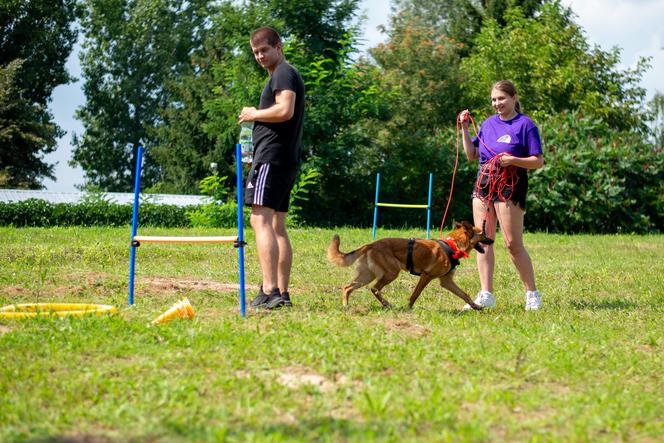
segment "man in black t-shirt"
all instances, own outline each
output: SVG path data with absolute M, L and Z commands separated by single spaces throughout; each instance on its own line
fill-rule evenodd
M 269 78 L 261 95 L 259 108 L 244 107 L 239 116 L 239 122 L 254 122 L 253 137 L 254 152 L 252 166 L 247 179 L 244 203 L 251 206 L 251 224 L 254 231 L 263 281 L 259 294 L 251 303 L 251 307 L 273 309 L 281 306 L 292 307 L 288 289 L 292 260 L 292 250 L 286 229 L 286 219 L 291 191 L 295 182 L 300 155 L 304 112 L 304 84 L 298 70 L 285 61 L 281 39 L 275 30 L 265 27 L 252 32 L 250 45 L 257 62 L 269 72 Z

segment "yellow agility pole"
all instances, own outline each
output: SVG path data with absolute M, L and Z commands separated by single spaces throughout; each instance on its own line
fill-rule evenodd
M 200 237 L 168 236 L 138 236 L 134 236 L 134 242 L 155 242 L 168 243 L 234 243 L 238 240 L 238 236 L 206 236 Z
M 376 173 L 376 184 L 375 201 L 373 222 L 372 235 L 372 240 L 375 240 L 376 234 L 377 217 L 378 213 L 378 207 L 392 207 L 397 208 L 420 209 L 427 209 L 427 219 L 426 238 L 430 239 L 430 229 L 431 207 L 432 185 L 432 173 L 429 173 L 428 204 L 409 204 L 383 203 L 379 202 L 380 177 L 380 173 Z
M 0 318 L 30 318 L 40 316 L 57 316 L 61 317 L 68 316 L 81 316 L 89 314 L 101 315 L 112 314 L 117 314 L 117 309 L 109 305 L 72 303 L 31 303 L 27 304 L 19 304 L 11 305 L 0 308 Z
M 375 206 L 384 207 L 405 208 L 424 208 L 422 209 L 428 208 L 428 205 L 424 204 L 420 205 L 400 204 L 386 203 L 379 203 Z

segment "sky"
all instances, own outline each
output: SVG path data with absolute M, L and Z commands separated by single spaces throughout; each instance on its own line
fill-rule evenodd
M 664 0 L 562 0 L 563 4 L 571 7 L 576 15 L 575 20 L 584 29 L 589 43 L 599 45 L 604 51 L 618 46 L 621 50 L 621 69 L 634 67 L 640 56 L 652 57 L 652 67 L 643 77 L 641 85 L 647 90 L 647 100 L 651 99 L 657 91 L 664 93 Z M 67 132 L 59 141 L 57 150 L 45 157 L 45 161 L 51 164 L 56 163 L 55 170 L 56 180 L 44 180 L 45 190 L 57 192 L 77 192 L 76 186 L 83 183 L 83 171 L 79 168 L 73 168 L 68 165 L 71 155 L 71 140 L 74 133 L 80 135 L 84 132 L 82 125 L 74 116 L 76 109 L 84 103 L 85 99 L 82 89 L 81 71 L 78 59 L 79 46 L 77 45 L 68 60 L 66 67 L 70 74 L 80 80 L 55 89 L 51 106 L 55 122 Z M 360 9 L 368 17 L 364 23 L 364 49 L 369 48 L 385 40 L 385 35 L 378 30 L 378 26 L 388 24 L 390 9 L 386 0 L 362 0 Z

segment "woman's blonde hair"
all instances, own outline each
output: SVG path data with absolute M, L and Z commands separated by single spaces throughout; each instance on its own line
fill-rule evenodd
M 500 80 L 494 84 L 491 90 L 496 89 L 509 95 L 512 97 L 514 97 L 518 94 L 515 85 L 511 81 L 507 80 Z M 515 111 L 521 113 L 521 108 L 520 103 L 518 99 L 516 99 L 515 104 Z

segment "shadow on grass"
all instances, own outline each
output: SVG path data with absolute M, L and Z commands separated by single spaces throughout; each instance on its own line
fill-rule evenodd
M 325 417 L 318 417 L 293 423 L 272 423 L 258 424 L 254 426 L 246 424 L 242 426 L 218 428 L 214 426 L 190 428 L 188 433 L 183 434 L 183 429 L 175 429 L 168 433 L 162 433 L 134 438 L 113 438 L 100 435 L 91 435 L 87 434 L 68 436 L 54 436 L 23 440 L 32 443 L 103 443 L 169 441 L 250 441 L 266 439 L 272 441 L 292 440 L 297 441 L 344 441 L 348 439 L 373 440 L 382 440 L 397 437 L 394 429 L 388 429 L 378 424 L 343 418 Z
M 627 310 L 634 309 L 638 306 L 633 302 L 622 299 L 613 299 L 615 300 L 589 301 L 578 301 L 574 300 L 569 303 L 571 307 L 578 310 Z
M 252 427 L 242 427 L 234 429 L 228 429 L 224 436 L 230 440 L 254 440 L 257 436 L 266 437 L 270 440 L 319 441 L 345 441 L 349 439 L 370 440 L 383 440 L 390 437 L 396 438 L 394 430 L 375 423 L 368 423 L 345 418 L 323 417 L 317 417 L 291 424 L 283 423 L 266 424 L 262 426 Z
M 115 439 L 103 436 L 89 435 L 85 435 L 61 436 L 43 437 L 27 440 L 23 440 L 30 443 L 117 443 L 121 441 L 126 442 L 136 441 L 137 440 Z

